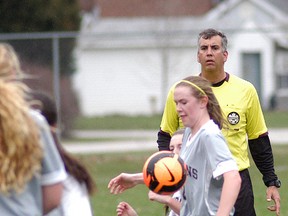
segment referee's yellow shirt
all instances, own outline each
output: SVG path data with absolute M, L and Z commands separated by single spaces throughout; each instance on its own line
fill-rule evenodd
M 222 109 L 224 116 L 228 123 L 228 127 L 222 129 L 222 132 L 225 137 L 228 144 L 229 148 L 237 162 L 240 171 L 245 169 L 250 166 L 248 155 L 248 143 L 247 139 L 255 139 L 259 137 L 259 135 L 264 134 L 267 130 L 262 110 L 256 90 L 252 84 L 236 76 L 229 74 L 229 79 L 220 86 L 216 87 L 212 87 L 214 93 Z M 183 127 L 182 121 L 178 116 L 176 109 L 176 105 L 174 101 L 174 91 L 176 84 L 174 84 L 171 88 L 168 94 L 164 111 L 160 127 L 162 131 L 169 133 L 171 136 L 179 128 Z

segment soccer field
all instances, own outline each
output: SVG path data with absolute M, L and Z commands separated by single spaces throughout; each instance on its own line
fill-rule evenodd
M 128 172 L 132 173 L 141 171 L 145 160 L 154 152 L 148 151 L 144 151 L 146 152 L 124 153 L 95 154 L 87 155 L 78 155 L 79 158 L 85 163 L 95 179 L 97 186 L 97 191 L 91 199 L 95 215 L 100 216 L 111 216 L 116 215 L 116 206 L 121 201 L 127 201 L 136 209 L 139 215 L 147 216 L 154 215 L 152 216 L 163 215 L 163 205 L 149 201 L 147 194 L 148 190 L 145 185 L 140 185 L 119 195 L 114 195 L 110 194 L 107 188 L 107 185 L 110 179 L 122 172 Z M 288 215 L 288 190 L 287 181 L 288 167 L 287 162 L 288 148 L 288 144 L 286 145 L 277 145 L 273 146 L 274 157 L 275 161 L 275 168 L 278 175 L 282 182 L 282 186 L 280 190 L 281 198 L 281 215 Z M 265 193 L 266 189 L 262 181 L 262 177 L 252 161 L 250 171 L 254 189 L 255 201 L 255 206 L 258 216 L 275 215 L 267 210 L 266 209 L 269 204 L 266 201 Z

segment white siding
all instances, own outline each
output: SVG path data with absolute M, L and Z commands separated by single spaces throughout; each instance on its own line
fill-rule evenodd
M 200 71 L 200 66 L 197 62 L 197 36 L 201 30 L 211 27 L 224 31 L 228 37 L 228 48 L 229 56 L 225 66 L 225 71 L 242 77 L 241 53 L 246 52 L 258 52 L 261 56 L 261 84 L 262 105 L 264 109 L 268 108 L 270 98 L 277 88 L 275 84 L 275 51 L 277 43 L 284 46 L 288 44 L 285 28 L 288 24 L 287 16 L 279 11 L 272 5 L 263 0 L 230 0 L 220 5 L 203 17 L 164 18 L 102 19 L 83 26 L 76 53 L 77 67 L 77 72 L 74 77 L 75 88 L 79 97 L 81 110 L 83 115 L 123 114 L 149 114 L 162 112 L 169 87 L 175 82 L 189 75 L 198 75 Z M 162 52 L 165 47 L 168 52 Z

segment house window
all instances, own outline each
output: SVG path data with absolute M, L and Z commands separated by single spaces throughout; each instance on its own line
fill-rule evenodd
M 246 52 L 242 53 L 242 65 L 243 77 L 246 81 L 247 80 L 252 83 L 255 87 L 258 93 L 261 102 L 262 99 L 261 82 L 261 54 L 257 52 L 253 53 L 254 52 L 248 53 L 244 53 Z
M 277 89 L 281 89 L 288 88 L 288 51 L 284 50 L 282 50 L 277 52 L 275 60 L 275 65 L 276 83 Z
M 284 88 L 288 89 L 288 74 L 286 75 L 280 74 L 279 76 L 279 73 L 276 77 L 277 87 L 279 89 L 284 89 Z

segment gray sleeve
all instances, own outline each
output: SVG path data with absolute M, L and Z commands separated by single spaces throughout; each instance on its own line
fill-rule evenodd
M 48 124 L 45 119 L 42 115 L 34 111 L 32 115 L 40 129 L 41 143 L 42 141 L 44 155 L 43 156 L 42 162 L 41 181 L 42 185 L 48 185 L 57 183 L 62 181 L 66 179 L 67 175 L 64 166 L 63 162 L 56 147 L 51 134 Z
M 206 144 L 206 146 L 205 146 L 207 153 L 209 162 L 211 166 L 213 171 L 215 171 L 219 164 L 229 161 L 234 161 L 236 165 L 236 163 L 232 155 L 224 138 L 220 133 L 217 134 L 206 134 L 205 138 L 206 140 L 206 142 L 202 142 Z M 237 167 L 237 166 L 234 167 L 238 168 Z

